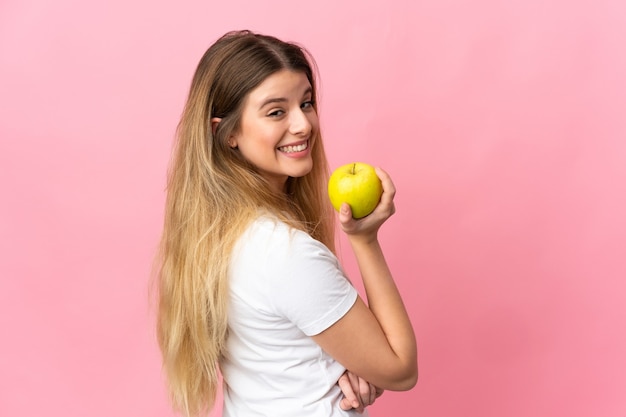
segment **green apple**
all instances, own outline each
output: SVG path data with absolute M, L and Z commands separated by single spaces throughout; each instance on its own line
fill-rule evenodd
M 332 172 L 328 185 L 328 192 L 331 203 L 338 212 L 343 202 L 347 203 L 351 208 L 353 218 L 358 219 L 366 216 L 372 212 L 378 204 L 383 191 L 381 182 L 376 173 L 374 167 L 368 164 L 360 162 L 356 162 L 341 166 Z

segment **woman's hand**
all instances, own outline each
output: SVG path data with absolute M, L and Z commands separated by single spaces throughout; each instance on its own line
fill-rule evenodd
M 350 238 L 365 239 L 369 241 L 376 239 L 378 230 L 385 221 L 395 213 L 394 199 L 396 191 L 395 187 L 389 175 L 377 166 L 375 170 L 382 184 L 383 192 L 379 203 L 372 213 L 358 220 L 353 218 L 350 207 L 347 203 L 343 203 L 340 208 L 339 215 L 339 220 L 341 228 Z
M 340 405 L 341 409 L 346 411 L 355 408 L 358 413 L 362 413 L 365 408 L 373 404 L 377 398 L 385 391 L 376 387 L 365 380 L 350 372 L 346 371 L 338 380 L 338 384 L 344 394 L 344 398 L 341 400 Z

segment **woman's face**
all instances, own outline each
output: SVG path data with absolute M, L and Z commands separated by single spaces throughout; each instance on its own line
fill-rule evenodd
M 319 128 L 318 118 L 313 105 L 311 86 L 305 74 L 288 70 L 282 70 L 267 77 L 262 83 L 249 93 L 244 102 L 239 132 L 229 138 L 229 146 L 237 147 L 244 157 L 257 168 L 260 174 L 265 178 L 278 190 L 283 191 L 288 177 L 302 177 L 311 171 L 313 164 L 311 153 L 314 139 Z

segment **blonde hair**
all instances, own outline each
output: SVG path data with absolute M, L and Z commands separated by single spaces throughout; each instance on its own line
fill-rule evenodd
M 328 178 L 328 166 L 319 130 L 312 149 L 313 167 L 310 173 L 300 178 L 288 178 L 286 193 L 276 193 L 252 165 L 226 143 L 229 137 L 239 129 L 242 105 L 248 93 L 270 75 L 284 69 L 304 72 L 312 86 L 314 101 L 317 96 L 313 60 L 303 47 L 247 31 L 238 31 L 224 35 L 206 51 L 195 72 L 186 104 L 177 130 L 175 146 L 168 176 L 165 216 L 159 254 L 156 261 L 158 293 L 157 334 L 169 390 L 174 407 L 188 416 L 197 416 L 209 411 L 214 405 L 218 382 L 219 364 L 227 336 L 228 280 L 229 260 L 235 243 L 248 224 L 264 209 L 294 227 L 305 231 L 334 251 L 334 215 L 327 201 L 325 186 Z M 211 127 L 213 117 L 222 118 L 214 133 Z

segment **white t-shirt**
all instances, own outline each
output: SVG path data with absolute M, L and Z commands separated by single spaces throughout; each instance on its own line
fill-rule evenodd
M 235 247 L 230 267 L 229 334 L 225 356 L 220 364 L 224 381 L 224 402 L 223 417 L 330 417 L 359 415 L 354 411 L 347 412 L 340 409 L 339 403 L 343 396 L 336 382 L 345 371 L 344 367 L 327 354 L 309 337 L 325 330 L 346 314 L 356 301 L 357 293 L 344 275 L 336 258 L 325 246 L 308 235 L 270 217 L 259 217 L 244 233 Z

